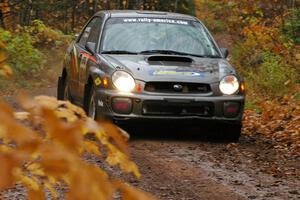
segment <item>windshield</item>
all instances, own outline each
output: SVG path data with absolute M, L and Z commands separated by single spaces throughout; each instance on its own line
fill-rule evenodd
M 177 52 L 183 54 L 185 53 L 197 56 L 211 56 L 218 57 L 220 56 L 213 42 L 203 26 L 199 22 L 193 21 L 170 19 L 146 18 L 112 18 L 107 21 L 102 41 L 101 52 L 104 53 L 141 53 L 156 53 L 154 52 L 161 53 L 172 52 L 174 55 Z

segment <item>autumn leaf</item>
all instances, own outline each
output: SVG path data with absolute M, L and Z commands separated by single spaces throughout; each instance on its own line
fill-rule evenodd
M 14 115 L 15 119 L 20 120 L 22 121 L 27 120 L 29 119 L 30 113 L 26 112 L 15 112 Z
M 50 137 L 62 145 L 66 148 L 73 152 L 78 152 L 80 148 L 82 139 L 81 128 L 81 124 L 80 122 L 72 123 L 63 123 L 54 113 L 54 112 L 48 109 L 43 109 L 43 111 L 42 112 L 45 118 L 44 125 L 45 128 Z
M 25 168 L 32 173 L 34 175 L 41 176 L 45 176 L 45 173 L 42 169 L 40 164 L 39 163 L 35 163 L 35 162 L 30 164 Z
M 47 174 L 54 177 L 61 177 L 67 174 L 73 166 L 70 164 L 72 163 L 76 160 L 73 154 L 72 154 L 68 152 L 64 151 L 64 149 L 59 146 L 49 144 L 42 147 L 40 153 L 41 159 L 40 163 L 42 168 L 45 172 Z
M 18 148 L 25 151 L 33 151 L 37 149 L 41 139 L 38 135 L 38 134 L 28 128 L 23 126 L 15 121 L 14 117 L 13 113 L 14 114 L 12 110 L 8 108 L 4 108 L 5 106 L 6 105 L 0 102 L 0 109 L 6 110 L 6 112 L 0 112 L 0 120 L 2 123 L 0 124 L 0 128 L 2 128 L 6 138 L 12 140 L 17 143 L 17 148 Z
M 99 156 L 101 156 L 101 153 L 99 149 L 99 145 L 95 142 L 91 141 L 84 141 L 84 145 L 83 149 L 85 152 Z
M 127 155 L 128 153 L 128 147 L 126 143 L 126 139 L 128 137 L 125 135 L 128 135 L 124 130 L 120 129 L 111 123 L 103 121 L 101 122 L 100 122 L 102 127 L 103 127 L 105 131 L 109 134 L 110 138 L 112 138 L 114 143 L 115 143 L 117 147 L 119 147 L 121 151 L 126 153 Z
M 40 185 L 38 181 L 38 180 L 35 179 L 31 177 L 27 176 L 23 174 L 21 173 L 23 172 L 19 172 L 17 176 L 18 176 L 18 179 L 20 183 L 21 183 L 31 190 L 35 191 L 39 191 L 40 189 Z
M 0 75 L 8 77 L 12 75 L 12 69 L 6 64 L 5 63 L 5 62 L 7 58 L 7 57 L 6 53 L 0 50 Z
M 299 149 L 300 145 L 299 128 L 300 130 L 300 112 L 298 108 L 300 104 L 300 101 L 295 99 L 293 95 L 285 95 L 279 100 L 275 99 L 271 101 L 263 101 L 258 103 L 260 108 L 262 108 L 261 114 L 253 110 L 245 110 L 245 115 L 243 123 L 243 132 L 248 135 L 251 135 L 259 133 L 273 142 L 277 150 L 288 151 L 285 153 L 294 157 L 300 157 Z
M 14 174 L 14 170 L 21 165 L 21 164 L 24 159 L 21 155 L 17 155 L 13 153 L 14 151 L 7 153 L 0 153 L 0 178 L 0 190 L 2 190 L 13 185 L 15 182 L 16 178 Z
M 43 189 L 47 188 L 50 192 L 53 198 L 59 197 L 54 186 L 60 186 L 65 183 L 70 189 L 67 195 L 67 199 L 112 199 L 113 195 L 117 188 L 104 170 L 94 165 L 87 164 L 82 158 L 82 153 L 93 154 L 106 161 L 113 166 L 119 166 L 122 171 L 128 173 L 133 173 L 136 177 L 140 177 L 141 175 L 135 163 L 131 161 L 128 152 L 128 146 L 124 139 L 129 137 L 126 132 L 111 124 L 96 122 L 86 116 L 83 110 L 67 102 L 57 101 L 56 99 L 41 96 L 33 99 L 25 96 L 21 97 L 23 106 L 26 112 L 16 112 L 0 100 L 0 137 L 4 143 L 0 145 L 0 176 L 4 178 L 0 180 L 0 190 L 9 187 L 16 183 L 20 183 L 27 188 L 29 198 L 36 199 L 45 199 L 45 194 Z M 139 195 L 137 198 L 147 197 L 142 192 L 129 189 L 125 190 L 126 195 L 132 196 Z M 90 140 L 85 137 L 88 134 L 93 134 L 95 140 Z M 100 149 L 103 148 L 105 153 L 101 154 Z M 33 126 L 39 129 L 33 130 Z M 106 131 L 114 131 L 111 134 Z M 11 142 L 15 145 L 10 147 Z
M 120 168 L 124 171 L 128 173 L 132 173 L 138 178 L 142 177 L 136 165 L 132 162 L 131 162 L 126 154 L 121 152 L 113 145 L 108 143 L 108 144 L 104 145 L 108 148 L 108 153 L 106 161 L 112 166 L 120 166 Z
M 7 58 L 6 52 L 5 54 L 4 52 L 0 50 L 0 63 L 4 62 Z
M 115 184 L 120 190 L 122 194 L 122 199 L 125 200 L 156 200 L 156 198 L 155 198 L 149 194 L 146 193 L 134 188 L 131 186 L 127 184 L 120 182 L 115 182 Z
M 5 115 L 9 117 L 13 117 L 14 116 L 14 112 L 12 108 L 6 104 L 3 100 L 0 99 L 0 109 L 2 112 L 0 114 L 1 114 Z
M 70 190 L 68 194 L 67 199 L 72 200 L 79 200 L 86 199 L 84 200 L 105 199 L 112 199 L 113 195 L 114 189 L 113 185 L 109 182 L 108 177 L 108 176 L 105 172 L 98 168 L 94 166 L 86 165 L 82 165 L 77 169 L 79 170 L 72 178 L 70 186 Z
M 50 182 L 47 181 L 45 182 L 44 183 L 45 188 L 49 190 L 54 199 L 57 199 L 59 196 L 57 192 L 54 187 Z
M 45 199 L 45 195 L 42 189 L 42 188 L 39 187 L 38 190 L 29 189 L 28 192 L 28 198 L 31 200 L 43 200 Z

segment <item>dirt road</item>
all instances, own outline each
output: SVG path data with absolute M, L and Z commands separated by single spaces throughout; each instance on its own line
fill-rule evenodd
M 160 124 L 162 125 L 134 127 L 134 130 L 128 130 L 131 135 L 130 148 L 133 159 L 139 167 L 143 175 L 142 180 L 137 180 L 131 177 L 124 177 L 128 182 L 155 195 L 160 199 L 165 200 L 203 200 L 221 199 L 227 200 L 250 199 L 300 199 L 300 160 L 292 157 L 288 157 L 281 153 L 276 151 L 271 142 L 259 136 L 260 135 L 250 137 L 242 136 L 240 142 L 235 144 L 230 144 L 223 141 L 215 141 L 207 137 L 211 130 L 202 128 L 208 125 L 200 124 L 191 126 L 168 124 Z M 55 95 L 55 88 L 54 86 L 47 89 L 33 92 L 32 95 Z M 20 195 L 12 194 L 16 191 L 12 191 L 5 195 L 11 199 L 22 199 Z M 11 104 L 14 104 L 11 97 L 6 97 Z M 90 158 L 94 162 L 98 162 L 97 158 Z M 119 174 L 110 168 L 112 174 Z
M 179 130 L 175 127 L 170 131 L 157 131 L 155 135 L 140 136 L 132 140 L 130 144 L 134 159 L 140 167 L 144 177 L 140 184 L 147 190 L 153 192 L 162 199 L 233 199 L 300 199 L 299 160 L 295 160 L 283 157 L 274 150 L 271 144 L 259 138 L 250 138 L 242 137 L 238 144 L 230 144 L 222 142 L 213 142 L 205 138 L 200 136 L 203 132 L 195 130 L 196 129 L 187 131 L 185 127 Z

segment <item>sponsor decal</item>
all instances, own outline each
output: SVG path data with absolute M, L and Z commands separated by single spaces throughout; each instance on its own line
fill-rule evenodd
M 103 107 L 104 107 L 104 102 L 100 100 L 98 100 L 98 106 Z
M 194 71 L 178 70 L 160 70 L 156 71 L 152 71 L 151 74 L 153 76 L 157 76 L 172 75 L 176 75 L 189 76 L 193 76 L 204 77 L 204 73 L 199 71 Z
M 189 21 L 183 20 L 170 19 L 156 18 L 124 18 L 123 21 L 125 23 L 161 23 L 174 24 L 185 25 L 189 25 Z
M 75 46 L 73 46 L 73 50 L 72 61 L 73 71 L 73 75 L 74 79 L 76 78 L 76 74 L 78 71 L 78 62 L 77 58 L 78 60 L 77 55 L 77 50 Z
M 81 54 L 89 60 L 90 60 L 96 63 L 96 59 L 92 56 L 85 52 L 81 52 Z
M 102 84 L 102 82 L 100 78 L 98 76 L 94 81 L 95 85 L 98 86 Z

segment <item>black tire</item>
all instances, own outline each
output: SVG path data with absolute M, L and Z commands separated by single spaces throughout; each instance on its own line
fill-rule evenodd
M 64 91 L 63 93 L 64 89 L 64 85 L 62 77 L 59 77 L 58 79 L 57 94 L 57 98 L 58 100 L 62 100 L 64 95 Z
M 242 125 L 243 124 L 240 123 L 236 124 L 223 124 L 222 128 L 221 132 L 222 131 L 223 138 L 228 141 L 233 142 L 238 142 L 241 135 Z
M 65 101 L 67 100 L 72 102 L 72 99 L 69 88 L 68 79 L 67 77 L 59 77 L 58 82 L 57 95 L 57 99 L 60 100 L 65 100 Z
M 97 119 L 97 106 L 95 98 L 95 89 L 93 85 L 87 85 L 85 92 L 86 93 L 85 96 L 84 105 L 84 109 L 86 112 L 87 116 L 95 120 Z

